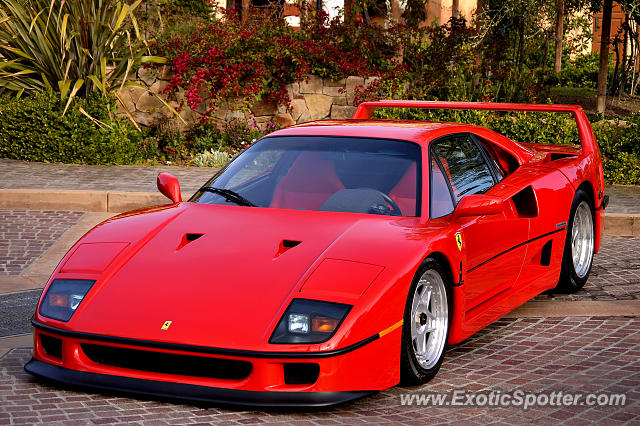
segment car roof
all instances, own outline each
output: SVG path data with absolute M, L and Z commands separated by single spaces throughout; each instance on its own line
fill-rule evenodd
M 374 138 L 399 139 L 420 143 L 428 140 L 430 135 L 438 130 L 448 129 L 451 133 L 470 131 L 483 128 L 471 125 L 458 123 L 398 120 L 371 120 L 347 119 L 345 120 L 329 120 L 315 121 L 289 127 L 276 131 L 268 136 L 286 136 L 309 135 L 359 137 Z

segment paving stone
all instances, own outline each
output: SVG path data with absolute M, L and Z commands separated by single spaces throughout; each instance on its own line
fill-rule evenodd
M 0 209 L 0 276 L 17 276 L 26 269 L 29 265 L 43 254 L 61 237 L 63 233 L 76 223 L 83 216 L 85 212 L 73 211 L 33 210 L 22 210 Z
M 633 300 L 640 299 L 640 238 L 620 236 L 604 236 L 602 240 L 601 249 L 599 253 L 595 255 L 591 272 L 588 280 L 582 290 L 572 294 L 558 294 L 553 291 L 539 295 L 533 300 Z
M 55 189 L 113 191 L 157 192 L 156 180 L 158 173 L 163 172 L 171 173 L 179 179 L 183 193 L 193 193 L 214 175 L 218 169 L 208 168 L 168 166 L 112 166 L 38 163 L 15 160 L 0 159 L 0 189 L 16 188 L 23 189 Z
M 637 355 L 640 338 L 640 318 L 612 317 L 541 318 L 501 319 L 462 343 L 448 350 L 442 367 L 435 379 L 421 387 L 395 387 L 356 402 L 332 408 L 301 410 L 251 410 L 198 406 L 124 397 L 60 387 L 36 380 L 23 371 L 22 367 L 31 357 L 31 349 L 15 349 L 0 359 L 0 423 L 42 422 L 47 420 L 67 423 L 72 420 L 97 424 L 131 422 L 144 422 L 149 424 L 224 423 L 352 424 L 358 422 L 416 424 L 432 423 L 481 424 L 520 424 L 524 422 L 547 424 L 625 423 L 637 425 L 640 420 L 640 394 L 637 389 L 640 378 L 640 359 Z M 557 392 L 586 394 L 590 392 L 621 393 L 627 395 L 625 406 L 560 406 L 547 404 L 524 410 L 520 407 L 401 405 L 401 396 L 429 392 L 450 392 L 457 389 L 487 393 L 492 391 L 504 393 L 519 389 L 526 392 Z M 77 409 L 78 401 L 83 401 L 84 409 Z

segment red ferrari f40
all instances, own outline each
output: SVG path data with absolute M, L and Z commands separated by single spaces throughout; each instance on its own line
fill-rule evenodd
M 313 122 L 276 131 L 253 144 L 201 187 L 188 201 L 183 203 L 177 178 L 165 173 L 158 175 L 158 189 L 173 201 L 169 205 L 134 211 L 111 218 L 84 235 L 63 258 L 46 285 L 36 310 L 33 359 L 24 367 L 34 375 L 73 385 L 224 404 L 265 405 L 327 405 L 348 401 L 401 383 L 419 385 L 433 378 L 443 362 L 446 346 L 457 344 L 545 290 L 576 291 L 585 284 L 600 244 L 606 203 L 600 153 L 588 119 L 579 106 L 398 101 L 363 102 L 350 120 Z M 574 146 L 517 143 L 488 129 L 467 124 L 371 119 L 376 107 L 558 112 L 573 115 L 580 135 Z

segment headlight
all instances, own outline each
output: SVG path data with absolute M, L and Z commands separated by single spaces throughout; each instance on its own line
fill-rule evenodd
M 40 306 L 39 313 L 46 317 L 62 321 L 68 321 L 76 310 L 95 281 L 91 280 L 59 279 L 55 279 L 50 285 Z
M 303 343 L 320 343 L 329 339 L 335 332 L 350 310 L 352 306 L 350 305 L 314 300 L 301 299 L 294 299 L 289 306 L 282 317 L 268 343 L 290 344 Z

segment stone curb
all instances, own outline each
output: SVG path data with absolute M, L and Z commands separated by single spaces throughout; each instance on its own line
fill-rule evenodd
M 541 317 L 548 318 L 552 317 L 597 316 L 640 316 L 640 300 L 619 300 L 603 301 L 593 300 L 577 301 L 555 300 L 548 300 L 544 301 L 530 301 L 505 315 L 504 318 L 532 318 Z
M 604 234 L 610 235 L 640 236 L 640 214 L 610 213 L 605 213 L 604 221 L 605 225 Z
M 109 212 L 118 213 L 145 207 L 169 204 L 169 200 L 161 194 L 156 192 L 95 191 L 89 190 L 50 190 L 28 189 L 0 189 L 0 208 L 25 209 L 70 210 L 82 210 L 92 212 Z
M 0 189 L 0 208 L 27 209 L 74 210 L 83 210 L 93 212 L 109 212 L 118 213 L 140 208 L 169 204 L 169 199 L 157 192 L 96 191 L 90 190 L 50 190 L 28 189 Z M 606 213 L 604 235 L 635 236 L 640 237 L 640 214 Z M 188 199 L 189 192 L 183 194 L 183 199 Z

